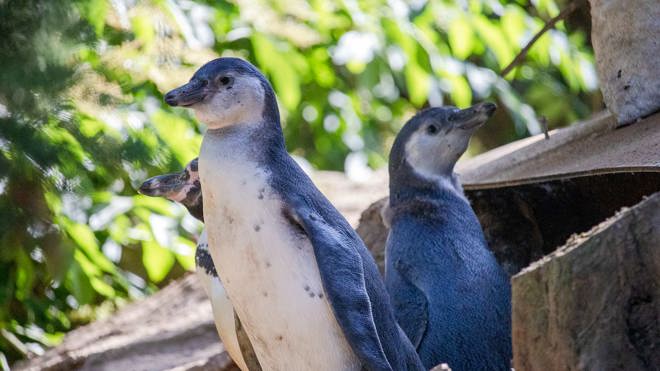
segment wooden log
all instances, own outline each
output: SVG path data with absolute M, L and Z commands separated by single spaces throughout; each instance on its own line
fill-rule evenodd
M 585 233 L 574 236 L 561 248 L 522 271 L 512 279 L 514 368 L 525 370 L 660 370 L 660 193 L 656 193 L 635 206 L 624 210 Z

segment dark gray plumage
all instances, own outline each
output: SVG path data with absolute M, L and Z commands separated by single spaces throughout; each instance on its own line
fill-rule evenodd
M 425 366 L 429 368 L 441 363 L 448 363 L 450 368 L 456 371 L 470 370 L 509 370 L 511 356 L 510 287 L 508 278 L 487 246 L 480 224 L 464 195 L 453 169 L 456 162 L 466 149 L 472 133 L 492 115 L 496 105 L 485 103 L 463 110 L 449 107 L 431 108 L 420 113 L 407 122 L 395 140 L 390 156 L 390 192 L 389 209 L 386 213 L 391 228 L 386 247 L 386 284 L 394 305 L 399 323 L 416 348 Z

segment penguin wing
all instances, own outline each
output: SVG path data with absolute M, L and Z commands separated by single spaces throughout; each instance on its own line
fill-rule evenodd
M 428 301 L 423 291 L 414 284 L 415 280 L 410 276 L 412 268 L 398 259 L 394 264 L 395 273 L 399 279 L 397 290 L 405 291 L 405 300 L 398 300 L 397 295 L 393 295 L 392 299 L 395 307 L 398 322 L 416 349 L 418 349 L 426 332 L 428 325 Z
M 372 304 L 368 296 L 362 259 L 355 246 L 362 242 L 350 234 L 346 233 L 330 224 L 314 210 L 308 207 L 298 207 L 294 212 L 293 218 L 304 232 L 312 244 L 324 289 L 339 325 L 352 349 L 366 368 L 370 370 L 393 370 L 386 356 L 376 327 L 372 310 Z

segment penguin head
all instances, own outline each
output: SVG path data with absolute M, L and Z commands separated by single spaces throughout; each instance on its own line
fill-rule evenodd
M 202 196 L 201 187 L 198 170 L 198 159 L 194 158 L 180 173 L 174 173 L 156 176 L 148 179 L 141 185 L 138 191 L 142 194 L 154 197 L 164 197 L 170 200 L 181 203 L 189 210 L 192 215 L 198 219 L 203 220 Z
M 431 180 L 452 175 L 454 167 L 458 159 L 466 150 L 473 133 L 490 118 L 496 109 L 496 104 L 485 102 L 463 109 L 448 106 L 431 108 L 420 112 L 406 123 L 396 138 L 390 154 L 390 178 L 409 175 L 400 173 L 412 168 L 415 174 Z
M 207 63 L 197 70 L 189 82 L 167 93 L 164 98 L 165 102 L 171 106 L 179 106 L 191 108 L 195 113 L 198 119 L 212 129 L 217 129 L 238 124 L 255 123 L 270 119 L 279 122 L 279 115 L 273 89 L 260 71 L 249 62 L 236 58 L 218 58 Z

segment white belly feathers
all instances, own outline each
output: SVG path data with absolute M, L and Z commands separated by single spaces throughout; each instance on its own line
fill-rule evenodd
M 226 290 L 244 326 L 264 370 L 359 370 L 360 363 L 352 351 L 336 321 L 322 287 L 319 272 L 310 242 L 305 236 L 293 229 L 282 213 L 282 202 L 268 185 L 268 173 L 235 148 L 235 143 L 220 143 L 219 138 L 206 134 L 200 156 L 200 174 L 203 193 L 205 222 L 208 234 L 210 251 Z
M 248 370 L 240 349 L 237 337 L 233 306 L 220 279 L 207 273 L 203 267 L 197 267 L 197 274 L 211 303 L 214 320 L 219 336 L 227 352 L 241 370 L 246 371 Z M 207 234 L 205 229 L 200 236 L 197 245 L 199 249 L 208 249 Z

